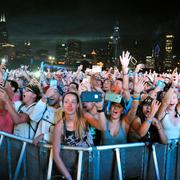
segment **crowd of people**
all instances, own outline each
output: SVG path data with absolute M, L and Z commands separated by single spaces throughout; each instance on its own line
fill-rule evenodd
M 4 131 L 21 137 L 31 139 L 36 146 L 40 142 L 53 144 L 53 154 L 55 163 L 65 178 L 72 179 L 72 173 L 65 165 L 60 152 L 60 145 L 84 147 L 103 145 L 110 145 L 137 142 L 147 142 L 152 143 L 157 142 L 165 144 L 172 139 L 176 139 L 180 137 L 180 77 L 176 68 L 172 73 L 140 72 L 144 68 L 144 64 L 138 64 L 133 71 L 129 69 L 129 64 L 132 57 L 128 51 L 121 54 L 120 59 L 121 67 L 116 67 L 94 73 L 82 70 L 81 64 L 75 72 L 60 69 L 53 73 L 50 69 L 40 71 L 40 76 L 38 79 L 33 76 L 32 72 L 28 71 L 28 67 L 11 70 L 7 79 L 4 78 L 4 74 L 8 72 L 3 64 L 0 68 L 0 131 Z

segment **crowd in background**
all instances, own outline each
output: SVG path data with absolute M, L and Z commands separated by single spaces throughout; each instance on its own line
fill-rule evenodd
M 7 72 L 5 65 L 1 65 L 0 72 L 0 131 L 4 131 L 25 138 L 32 139 L 35 145 L 41 142 L 53 144 L 53 150 L 54 160 L 58 168 L 66 178 L 71 179 L 72 175 L 66 167 L 60 155 L 60 144 L 71 146 L 86 147 L 101 145 L 109 145 L 129 143 L 142 141 L 152 143 L 157 142 L 165 144 L 172 139 L 176 139 L 180 137 L 180 76 L 176 69 L 171 73 L 141 72 L 145 65 L 141 64 L 136 65 L 134 70 L 129 70 L 129 64 L 132 57 L 129 52 L 123 52 L 119 59 L 121 66 L 107 69 L 100 72 L 83 71 L 82 65 L 79 66 L 76 72 L 68 71 L 64 69 L 55 71 L 48 69 L 46 70 L 40 69 L 40 78 L 34 77 L 33 73 L 29 71 L 27 66 Z

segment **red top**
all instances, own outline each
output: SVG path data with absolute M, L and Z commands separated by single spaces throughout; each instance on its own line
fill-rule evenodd
M 5 132 L 13 134 L 11 133 L 13 133 L 13 129 L 14 127 L 13 122 L 10 116 L 9 112 L 8 112 L 5 110 L 0 109 L 0 131 L 4 131 Z

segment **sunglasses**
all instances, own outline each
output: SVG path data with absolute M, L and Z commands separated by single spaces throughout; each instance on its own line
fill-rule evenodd
M 35 93 L 34 92 L 32 89 L 26 87 L 26 88 L 23 89 L 27 92 Z

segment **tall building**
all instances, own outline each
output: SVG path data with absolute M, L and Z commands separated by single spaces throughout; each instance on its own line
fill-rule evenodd
M 77 40 L 68 40 L 67 43 L 67 59 L 66 64 L 69 64 L 74 65 L 82 59 L 81 56 L 81 41 Z
M 146 66 L 149 70 L 150 67 L 150 69 L 154 68 L 154 65 L 152 56 L 146 56 Z
M 114 52 L 111 53 L 113 53 L 112 60 L 112 64 L 113 64 L 118 67 L 119 67 L 120 63 L 119 60 L 119 56 L 121 51 L 120 46 L 120 32 L 119 23 L 117 20 L 116 24 L 113 29 L 113 33 L 111 37 L 110 36 L 111 41 L 109 43 L 109 51 L 110 49 Z
M 32 57 L 32 45 L 30 41 L 31 40 L 26 40 L 24 43 L 24 53 L 25 57 L 30 58 L 28 57 Z
M 174 36 L 172 35 L 166 35 L 165 44 L 165 59 L 163 64 L 164 68 L 165 71 L 170 72 L 172 71 L 173 57 L 173 44 Z
M 6 26 L 6 19 L 4 14 L 2 14 L 0 20 L 0 45 L 2 45 L 8 43 L 8 32 Z
M 112 42 L 112 40 L 109 40 L 108 44 L 107 47 L 108 45 L 107 50 L 107 59 L 106 66 L 111 66 L 109 67 L 113 66 L 114 62 L 115 62 L 114 53 L 114 46 Z
M 153 48 L 152 51 L 152 58 L 154 61 L 154 69 L 158 72 L 162 72 L 163 70 L 163 60 L 162 62 L 163 57 L 161 56 L 163 56 L 160 45 L 158 44 L 160 43 L 156 43 Z
M 58 42 L 56 45 L 56 57 L 57 63 L 61 64 L 59 63 L 63 62 L 62 63 L 66 62 L 67 58 L 67 44 L 62 42 Z

